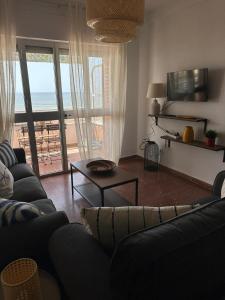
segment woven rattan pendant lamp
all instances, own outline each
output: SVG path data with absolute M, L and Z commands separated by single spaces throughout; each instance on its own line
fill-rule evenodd
M 109 43 L 126 43 L 130 41 L 135 38 L 137 33 L 137 29 L 144 21 L 144 0 L 86 0 L 86 7 L 87 25 L 95 30 L 97 40 L 102 42 Z

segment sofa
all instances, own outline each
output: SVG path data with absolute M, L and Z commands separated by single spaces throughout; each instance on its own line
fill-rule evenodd
M 49 241 L 49 252 L 61 282 L 69 299 L 84 300 L 88 299 L 97 300 L 150 300 L 197 300 L 201 299 L 208 300 L 224 300 L 225 289 L 225 199 L 211 202 L 157 226 L 136 232 L 128 236 L 121 241 L 112 255 L 107 254 L 102 247 L 86 230 L 82 224 L 68 224 L 61 227 L 52 234 Z
M 63 299 L 91 300 L 177 300 L 225 300 L 225 199 L 219 199 L 220 194 L 214 191 L 215 197 L 202 201 L 202 206 L 157 226 L 138 231 L 122 239 L 112 254 L 105 252 L 102 246 L 88 233 L 82 224 L 70 224 L 64 212 L 57 212 L 51 200 L 49 200 L 39 180 L 26 163 L 25 154 L 22 149 L 14 149 L 19 163 L 10 169 L 15 179 L 13 199 L 21 201 L 32 202 L 47 214 L 28 222 L 1 228 L 0 233 L 0 271 L 12 260 L 23 257 L 30 257 L 35 259 L 40 267 L 46 269 L 59 279 L 63 293 Z M 219 186 L 223 180 L 219 178 Z
M 0 239 L 1 243 L 0 250 L 0 271 L 10 262 L 16 259 L 24 257 L 29 257 L 35 259 L 39 266 L 51 272 L 55 272 L 51 262 L 48 251 L 48 244 L 50 237 L 56 229 L 60 228 L 60 227 L 69 223 L 67 216 L 64 212 L 57 212 L 52 200 L 48 199 L 39 179 L 34 173 L 26 161 L 25 153 L 23 149 L 14 149 L 18 162 L 17 164 L 10 168 L 10 170 L 14 178 L 14 193 L 11 199 L 24 202 L 29 202 L 37 206 L 45 215 L 34 219 L 28 222 L 22 223 L 0 228 Z

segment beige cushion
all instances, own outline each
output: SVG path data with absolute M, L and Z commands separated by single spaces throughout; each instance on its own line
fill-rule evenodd
M 7 167 L 0 161 L 0 198 L 9 199 L 13 194 L 13 189 L 14 179 L 11 173 Z
M 137 206 L 125 207 L 103 207 L 83 208 L 81 211 L 81 216 L 84 224 L 89 232 L 108 250 L 112 250 L 121 239 L 127 235 L 136 231 L 149 227 L 157 225 L 161 223 L 177 216 L 194 208 L 190 205 L 184 205 L 182 206 L 176 206 L 154 207 Z

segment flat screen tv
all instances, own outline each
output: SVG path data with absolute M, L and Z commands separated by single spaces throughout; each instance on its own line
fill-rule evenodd
M 202 69 L 196 69 L 183 71 L 173 72 L 167 73 L 167 93 L 168 101 L 191 101 L 200 102 L 208 100 L 208 68 Z

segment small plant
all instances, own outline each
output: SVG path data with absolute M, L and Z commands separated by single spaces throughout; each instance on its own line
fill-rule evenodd
M 216 131 L 212 130 L 208 130 L 206 133 L 206 137 L 209 139 L 215 139 L 218 135 Z

